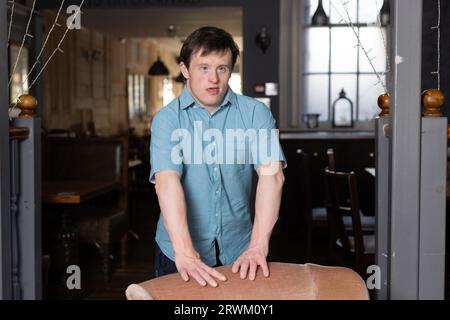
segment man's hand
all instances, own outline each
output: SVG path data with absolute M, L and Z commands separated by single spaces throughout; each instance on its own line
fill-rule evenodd
M 251 246 L 245 251 L 242 254 L 234 263 L 232 267 L 232 272 L 237 273 L 240 269 L 240 278 L 244 280 L 247 276 L 247 271 L 251 281 L 255 279 L 258 266 L 262 267 L 263 274 L 265 277 L 269 277 L 269 270 L 268 265 L 266 259 L 268 251 L 266 247 L 262 246 L 254 245 L 256 246 Z
M 194 253 L 188 255 L 184 254 L 175 254 L 175 263 L 178 270 L 181 276 L 184 281 L 189 281 L 191 275 L 201 286 L 205 286 L 208 284 L 213 287 L 217 287 L 218 285 L 217 281 L 212 277 L 214 277 L 222 281 L 227 281 L 226 277 L 218 271 L 202 262 L 198 253 L 194 251 Z

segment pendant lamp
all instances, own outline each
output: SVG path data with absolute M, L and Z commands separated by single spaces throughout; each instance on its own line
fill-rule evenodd
M 152 76 L 167 76 L 169 75 L 169 71 L 165 64 L 161 61 L 159 55 L 157 59 L 150 68 L 148 72 L 149 75 Z
M 312 20 L 311 24 L 314 26 L 324 26 L 329 24 L 329 19 L 325 12 L 322 4 L 322 0 L 319 0 L 317 8 L 312 18 Z

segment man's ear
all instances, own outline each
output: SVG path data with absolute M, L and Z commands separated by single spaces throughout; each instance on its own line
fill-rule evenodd
M 183 62 L 180 62 L 179 67 L 180 67 L 180 71 L 181 71 L 185 79 L 189 79 L 189 73 L 188 69 Z

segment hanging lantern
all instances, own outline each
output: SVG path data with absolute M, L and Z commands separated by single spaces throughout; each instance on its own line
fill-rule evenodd
M 335 100 L 332 106 L 332 126 L 336 128 L 341 127 L 353 127 L 354 122 L 353 119 L 353 103 L 346 95 L 346 94 L 343 88 L 339 94 L 339 98 Z
M 329 19 L 325 12 L 322 4 L 322 0 L 319 0 L 317 8 L 312 18 L 312 20 L 311 24 L 314 26 L 325 26 L 329 24 Z
M 148 74 L 151 76 L 167 76 L 169 75 L 169 71 L 165 64 L 161 61 L 159 56 L 158 55 L 157 61 L 155 61 L 148 71 Z

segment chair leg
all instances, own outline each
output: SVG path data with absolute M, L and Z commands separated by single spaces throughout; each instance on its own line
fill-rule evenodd
M 102 268 L 103 280 L 105 284 L 109 283 L 110 276 L 109 278 L 110 272 L 110 251 L 109 244 L 102 244 L 100 249 L 101 251 L 102 264 Z
M 311 226 L 307 226 L 306 231 L 306 262 L 311 262 L 312 248 L 312 230 Z
M 126 268 L 127 264 L 127 258 L 128 250 L 127 252 L 128 239 L 128 235 L 129 234 L 125 233 L 121 240 L 121 268 Z

